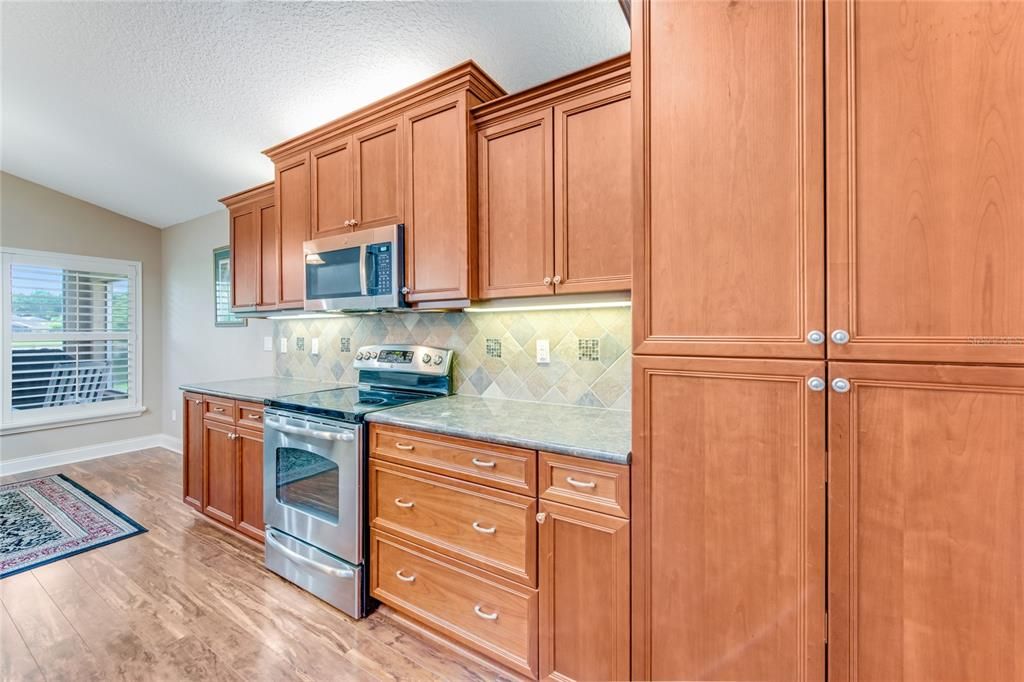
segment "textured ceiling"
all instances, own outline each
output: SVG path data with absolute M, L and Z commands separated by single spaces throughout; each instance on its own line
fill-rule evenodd
M 272 165 L 259 151 L 467 59 L 475 60 L 510 93 L 629 50 L 629 31 L 616 0 L 457 2 L 4 2 L 0 3 L 2 27 L 2 140 L 0 166 L 6 171 L 161 228 L 217 209 L 217 198 L 272 179 Z

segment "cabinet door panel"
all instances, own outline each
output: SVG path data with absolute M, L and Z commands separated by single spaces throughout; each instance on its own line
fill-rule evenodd
M 404 182 L 402 126 L 402 118 L 397 118 L 353 134 L 354 158 L 354 218 L 358 221 L 356 229 L 403 223 Z
M 281 308 L 302 307 L 305 293 L 305 267 L 302 243 L 310 238 L 310 194 L 309 155 L 304 153 L 280 162 L 276 167 L 275 202 L 277 209 L 280 263 L 280 283 L 279 290 Z
M 540 664 L 542 678 L 589 680 L 629 680 L 630 581 L 629 576 L 629 521 L 542 500 L 539 508 L 545 519 L 539 526 L 540 619 L 541 635 Z
M 272 200 L 258 207 L 258 217 L 260 229 L 261 258 L 259 305 L 266 308 L 271 308 L 277 305 L 279 297 L 279 262 L 276 208 Z
M 467 204 L 469 183 L 468 130 L 465 94 L 442 99 L 406 113 L 404 121 L 407 152 L 407 174 L 405 209 L 406 283 L 411 292 L 405 297 L 409 303 L 463 299 L 471 297 L 470 261 L 475 221 Z
M 1024 364 L 1024 197 L 1024 85 L 1021 52 L 1024 41 L 1024 5 L 1018 2 L 930 2 L 892 3 L 836 1 L 828 6 L 828 99 L 829 326 L 850 331 L 851 342 L 828 347 L 834 358 Z
M 822 2 L 634 2 L 632 66 L 636 225 L 634 249 L 634 350 L 640 354 L 662 354 L 821 358 L 824 346 L 807 343 L 806 333 L 824 328 Z
M 182 456 L 183 476 L 183 501 L 199 511 L 204 510 L 203 455 L 204 432 L 203 425 L 204 403 L 202 395 L 190 393 L 184 393 L 182 410 L 183 422 Z
M 230 212 L 230 234 L 232 301 L 232 307 L 251 307 L 257 305 L 260 258 L 260 236 L 256 205 L 250 204 L 242 208 Z
M 479 249 L 480 297 L 484 299 L 504 297 L 551 294 L 555 289 L 543 280 L 554 275 L 553 189 L 552 180 L 553 157 L 552 111 L 545 109 L 485 128 L 478 133 L 480 219 L 479 226 L 480 242 Z
M 236 442 L 238 449 L 239 477 L 239 514 L 237 527 L 239 531 L 262 542 L 264 535 L 263 494 L 263 440 L 261 431 L 238 429 L 238 438 Z
M 237 514 L 238 464 L 235 440 L 231 437 L 234 431 L 233 426 L 207 420 L 203 423 L 204 455 L 204 479 L 205 501 L 204 511 L 207 515 L 233 527 L 236 525 Z
M 631 194 L 630 85 L 625 83 L 559 104 L 554 108 L 555 228 L 555 274 L 561 277 L 555 289 L 560 293 L 575 293 L 626 290 L 630 289 L 632 247 Z
M 634 457 L 632 469 L 633 583 L 633 676 L 638 679 L 707 680 L 820 680 L 824 678 L 825 480 L 825 392 L 813 392 L 804 384 L 810 376 L 824 377 L 824 362 L 812 361 L 654 357 L 637 357 L 634 366 Z
M 1024 593 L 1021 589 L 1024 552 L 1024 368 L 967 367 L 830 362 L 830 376 L 846 378 L 852 385 L 850 392 L 829 394 L 830 484 L 829 531 L 829 674 L 835 680 L 1007 680 L 1024 678 Z
M 311 162 L 310 175 L 312 218 L 312 234 L 318 237 L 328 233 L 350 232 L 352 228 L 348 223 L 355 218 L 352 137 L 345 137 L 339 140 L 334 140 L 313 150 L 310 155 Z

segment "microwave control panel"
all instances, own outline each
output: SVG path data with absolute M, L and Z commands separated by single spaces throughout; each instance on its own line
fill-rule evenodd
M 367 295 L 386 295 L 393 292 L 393 245 L 389 242 L 374 243 L 367 246 L 367 259 L 372 265 L 372 270 L 368 277 Z

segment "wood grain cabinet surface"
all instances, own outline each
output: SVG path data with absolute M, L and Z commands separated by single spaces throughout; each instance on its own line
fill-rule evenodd
M 311 237 L 317 238 L 334 233 L 350 232 L 353 228 L 351 221 L 355 219 L 352 138 L 350 134 L 331 140 L 310 151 L 310 165 Z
M 268 287 L 268 278 L 276 277 L 277 243 L 273 183 L 267 183 L 219 200 L 229 210 L 229 234 L 231 254 L 231 270 L 232 308 L 247 311 L 277 307 L 276 281 Z
M 361 229 L 404 223 L 405 144 L 401 116 L 396 116 L 355 132 L 352 137 L 353 151 L 353 177 L 354 229 Z
M 238 516 L 237 505 L 239 499 L 238 492 L 238 456 L 233 425 L 208 419 L 203 422 L 204 483 L 205 499 L 204 513 L 221 522 L 232 527 L 236 526 Z
M 305 296 L 305 267 L 303 243 L 311 238 L 310 215 L 310 154 L 305 152 L 284 159 L 275 165 L 275 201 L 278 224 L 279 278 L 279 308 L 302 308 Z
M 183 501 L 202 513 L 204 508 L 204 468 L 203 463 L 204 441 L 203 423 L 204 407 L 204 396 L 186 391 L 183 395 L 182 410 L 183 427 L 182 446 L 183 489 Z

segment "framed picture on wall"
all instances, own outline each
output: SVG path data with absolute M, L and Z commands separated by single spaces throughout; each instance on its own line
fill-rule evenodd
M 234 314 L 231 310 L 232 293 L 231 286 L 231 270 L 230 247 L 224 246 L 213 250 L 215 295 L 215 327 L 242 327 L 247 325 L 247 320 Z

